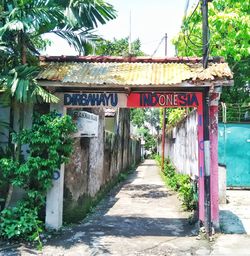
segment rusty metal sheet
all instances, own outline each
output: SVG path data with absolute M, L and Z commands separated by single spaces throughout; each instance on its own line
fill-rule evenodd
M 107 84 L 114 85 L 134 85 L 138 86 L 149 85 L 168 85 L 179 84 L 185 81 L 191 80 L 194 81 L 206 81 L 220 79 L 232 79 L 232 73 L 227 63 L 211 63 L 208 68 L 204 70 L 201 64 L 177 63 L 125 63 L 107 62 L 103 63 L 83 62 L 85 63 L 77 62 L 49 62 L 42 66 L 42 70 L 39 74 L 37 78 L 41 80 L 58 81 L 65 83 L 69 83 L 83 85 L 103 85 Z

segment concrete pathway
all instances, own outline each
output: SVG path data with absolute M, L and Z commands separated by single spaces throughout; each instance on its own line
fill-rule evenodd
M 64 255 L 69 256 L 101 256 L 105 255 L 128 256 L 155 256 L 174 255 L 178 256 L 187 255 L 249 255 L 245 249 L 247 244 L 250 244 L 249 237 L 244 237 L 244 241 L 238 238 L 238 246 L 242 245 L 244 254 L 237 254 L 237 247 L 232 247 L 231 252 L 227 246 L 230 239 L 220 235 L 217 240 L 223 240 L 219 243 L 210 243 L 206 240 L 197 240 L 197 228 L 189 224 L 188 218 L 189 214 L 182 211 L 180 202 L 175 193 L 167 189 L 163 183 L 159 175 L 159 169 L 153 160 L 146 160 L 143 164 L 138 167 L 135 173 L 131 175 L 128 181 L 120 185 L 109 194 L 97 207 L 94 214 L 92 214 L 80 224 L 65 228 L 62 230 L 61 234 L 47 242 L 41 253 L 23 246 L 12 250 L 0 251 L 0 256 L 19 255 L 33 255 L 60 256 Z
M 228 234 L 245 234 L 250 235 L 250 190 L 228 190 L 226 191 L 227 199 L 227 204 L 221 204 L 220 207 L 220 224 L 222 232 Z

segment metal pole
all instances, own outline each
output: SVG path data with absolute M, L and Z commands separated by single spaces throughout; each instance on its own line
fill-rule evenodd
M 167 33 L 165 33 L 165 57 L 167 57 Z
M 209 42 L 209 38 L 208 21 L 208 1 L 206 0 L 202 0 L 202 4 L 201 8 L 202 12 L 202 33 L 203 51 L 203 68 L 207 68 L 208 64 L 208 58 Z
M 210 148 L 209 127 L 209 92 L 207 88 L 205 92 L 203 95 L 204 108 L 203 112 L 204 118 L 204 166 L 204 179 L 205 185 L 204 183 L 205 196 L 204 200 L 205 216 L 205 227 L 208 238 L 210 237 L 212 232 L 211 213 L 211 201 L 210 180 Z
M 204 204 L 205 210 L 205 227 L 208 238 L 210 237 L 212 232 L 211 213 L 211 194 L 210 181 L 211 183 L 210 174 L 210 153 L 209 124 L 209 92 L 207 88 L 203 96 L 204 106 L 204 148 L 204 182 L 205 182 L 204 186 L 205 192 Z M 208 59 L 209 41 L 208 18 L 208 0 L 202 0 L 201 10 L 202 12 L 202 30 L 203 52 L 203 61 L 202 59 L 204 69 L 208 67 Z
M 129 22 L 129 50 L 128 48 L 129 52 L 129 55 L 133 54 L 132 53 L 132 48 L 131 33 L 131 11 L 130 9 Z
M 161 169 L 163 172 L 164 168 L 165 154 L 165 138 L 166 122 L 166 108 L 163 108 L 163 113 L 162 130 L 162 156 Z M 165 33 L 165 58 L 167 55 L 167 33 Z
M 163 114 L 162 129 L 162 157 L 161 168 L 162 172 L 164 169 L 165 153 L 165 137 L 166 121 L 165 123 L 166 115 L 166 110 L 167 109 L 163 108 Z

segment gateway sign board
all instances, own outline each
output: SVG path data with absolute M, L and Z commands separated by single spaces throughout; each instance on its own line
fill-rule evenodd
M 199 97 L 200 96 L 195 93 L 181 93 L 183 92 L 178 93 L 166 92 L 144 92 L 140 93 L 132 93 L 128 96 L 127 105 L 129 107 L 195 107 L 199 106 Z
M 73 111 L 73 119 L 75 122 L 78 130 L 77 133 L 74 134 L 74 137 L 96 137 L 98 136 L 98 132 L 99 116 L 88 112 L 86 111 Z
M 68 93 L 64 94 L 64 103 L 65 107 L 69 108 L 80 107 L 118 107 L 126 107 L 130 108 L 145 107 L 198 107 L 202 101 L 200 93 L 194 92 L 131 92 L 127 94 L 123 93 L 100 93 Z
M 112 93 L 107 93 L 103 92 L 105 93 L 68 93 L 64 94 L 64 105 L 68 107 L 78 106 L 79 107 L 115 107 L 126 106 L 127 98 L 128 97 L 124 94 Z

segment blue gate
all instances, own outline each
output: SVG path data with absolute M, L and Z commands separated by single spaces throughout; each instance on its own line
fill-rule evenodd
M 218 138 L 219 142 L 218 149 L 219 159 L 219 163 L 226 165 L 227 169 L 227 186 L 232 187 L 250 187 L 250 124 L 246 124 L 238 123 L 240 124 L 233 123 L 227 124 L 219 123 L 219 131 Z

